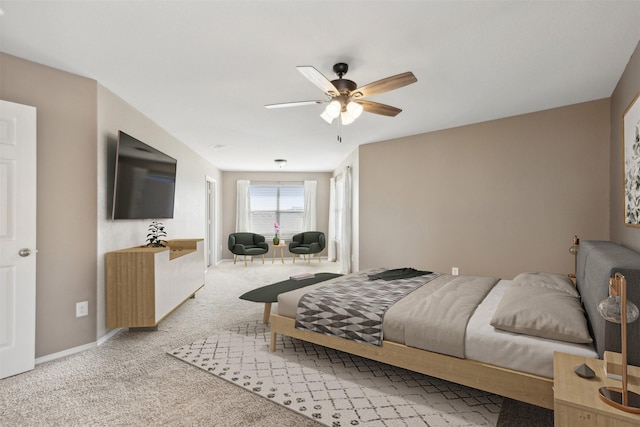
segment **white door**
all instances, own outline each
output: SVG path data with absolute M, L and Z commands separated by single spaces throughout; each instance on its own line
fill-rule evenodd
M 0 379 L 33 369 L 35 361 L 35 306 L 36 284 L 36 108 L 0 100 Z

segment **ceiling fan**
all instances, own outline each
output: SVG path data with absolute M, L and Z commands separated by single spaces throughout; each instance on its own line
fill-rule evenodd
M 333 66 L 333 71 L 337 74 L 338 79 L 330 81 L 313 66 L 300 66 L 296 67 L 305 77 L 322 90 L 328 99 L 323 100 L 301 101 L 265 105 L 266 109 L 321 104 L 328 104 L 320 116 L 330 124 L 340 116 L 340 124 L 347 125 L 352 123 L 363 111 L 393 117 L 400 113 L 401 109 L 392 106 L 362 99 L 375 95 L 397 89 L 416 82 L 416 78 L 411 71 L 386 78 L 358 87 L 356 83 L 342 77 L 348 72 L 348 65 L 344 63 L 338 63 Z

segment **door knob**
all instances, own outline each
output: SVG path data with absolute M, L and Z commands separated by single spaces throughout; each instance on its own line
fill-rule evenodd
M 19 250 L 18 254 L 22 257 L 26 257 L 30 255 L 31 254 L 31 250 L 27 248 L 23 248 Z

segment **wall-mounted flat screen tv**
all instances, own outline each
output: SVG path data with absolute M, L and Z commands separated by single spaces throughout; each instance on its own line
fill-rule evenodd
M 173 158 L 127 134 L 119 130 L 117 146 L 112 215 L 112 219 L 150 219 L 173 218 L 177 161 Z

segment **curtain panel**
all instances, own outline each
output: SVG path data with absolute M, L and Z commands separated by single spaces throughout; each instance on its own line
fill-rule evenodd
M 351 247 L 352 235 L 352 182 L 351 169 L 348 165 L 344 172 L 344 185 L 343 198 L 342 221 L 342 235 L 340 241 L 340 273 L 345 274 L 351 273 L 352 267 L 351 261 L 352 251 Z
M 336 216 L 335 212 L 336 206 L 336 190 L 335 192 L 336 181 L 333 176 L 330 180 L 329 210 L 328 229 L 327 252 L 328 250 L 328 261 L 333 262 L 336 260 L 336 250 L 335 246 L 336 232 Z
M 236 221 L 236 232 L 251 232 L 251 216 L 250 197 L 249 191 L 250 181 L 248 180 L 237 180 L 237 198 Z
M 317 181 L 313 180 L 304 181 L 304 203 L 303 226 L 303 231 L 317 231 L 316 218 L 317 183 Z

